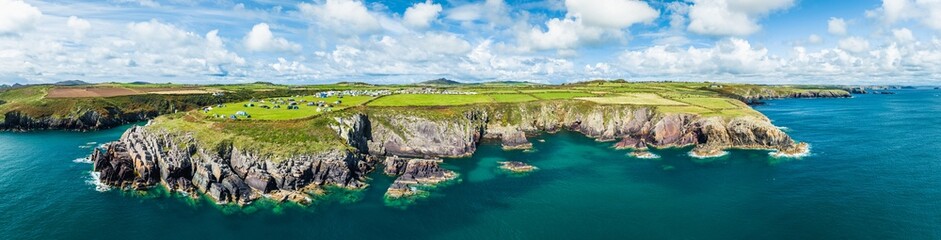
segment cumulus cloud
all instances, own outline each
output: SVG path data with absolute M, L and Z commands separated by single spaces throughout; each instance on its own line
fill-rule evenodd
M 317 24 L 341 34 L 355 34 L 372 33 L 381 30 L 381 25 L 379 19 L 371 13 L 366 7 L 363 2 L 355 0 L 328 0 L 322 3 L 302 3 L 298 5 L 300 12 L 306 17 L 315 20 Z
M 79 37 L 79 38 L 83 36 L 85 32 L 91 28 L 91 24 L 89 21 L 79 18 L 75 16 L 70 16 L 66 22 L 67 27 L 69 27 L 73 32 L 74 36 Z
M 819 44 L 823 42 L 823 40 L 820 36 L 815 34 L 812 34 L 808 37 L 807 42 L 807 43 L 812 44 Z
M 438 16 L 442 10 L 442 5 L 433 3 L 431 0 L 424 2 L 419 2 L 408 8 L 406 10 L 403 16 L 403 22 L 407 25 L 416 28 L 427 28 Z
M 851 52 L 856 53 L 860 53 L 869 50 L 870 44 L 868 40 L 858 37 L 850 37 L 840 40 L 838 43 L 839 48 Z
M 658 17 L 660 13 L 649 6 L 646 2 L 634 0 L 565 0 L 565 6 L 568 11 L 567 15 L 571 18 L 577 19 L 581 19 L 583 23 L 589 26 L 593 26 L 605 28 L 625 28 L 637 23 L 645 22 L 649 22 Z
M 789 8 L 794 4 L 794 0 L 769 0 L 765 1 L 743 0 L 692 0 L 693 3 L 689 10 L 690 23 L 687 30 L 695 33 L 707 35 L 730 36 L 743 36 L 750 35 L 762 29 L 757 20 L 772 12 Z
M 892 30 L 893 35 L 896 40 L 904 43 L 911 42 L 915 40 L 915 38 L 913 34 L 909 29 L 905 28 L 899 28 L 901 29 L 896 29 Z
M 260 23 L 253 26 L 252 30 L 244 37 L 243 42 L 246 48 L 250 51 L 300 51 L 302 47 L 297 44 L 280 37 L 274 37 L 268 24 L 264 23 Z
M 446 18 L 452 20 L 466 22 L 471 22 L 486 21 L 492 24 L 508 22 L 508 8 L 506 4 L 503 0 L 487 0 L 482 3 L 470 3 L 456 6 L 446 11 Z
M 844 19 L 840 18 L 831 18 L 828 22 L 828 32 L 831 34 L 838 36 L 843 36 L 847 34 L 847 25 Z
M 623 29 L 635 24 L 654 20 L 659 16 L 659 12 L 650 7 L 647 3 L 633 0 L 566 0 L 565 4 L 567 11 L 566 18 L 554 18 L 547 21 L 545 31 L 540 27 L 534 27 L 519 37 L 524 48 L 541 50 L 550 49 L 570 50 L 578 47 L 586 43 L 592 43 L 611 38 L 620 38 L 623 34 Z
M 713 47 L 703 48 L 689 47 L 685 49 L 663 45 L 655 46 L 642 50 L 632 50 L 623 52 L 619 59 L 623 68 L 630 73 L 641 75 L 661 75 L 665 74 L 674 75 L 728 74 L 755 74 L 772 72 L 782 64 L 779 59 L 769 55 L 767 49 L 754 47 L 746 40 L 735 38 L 731 38 L 717 42 Z
M 941 30 L 941 1 L 931 0 L 883 0 L 881 7 L 866 12 L 867 16 L 880 19 L 886 24 L 891 25 L 900 21 L 915 20 L 926 26 L 935 30 Z
M 37 8 L 29 4 L 19 0 L 0 0 L 0 34 L 14 34 L 33 29 L 42 15 L 41 11 Z

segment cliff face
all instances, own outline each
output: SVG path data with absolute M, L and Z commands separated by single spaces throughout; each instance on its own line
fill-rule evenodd
M 350 188 L 360 188 L 365 186 L 363 173 L 369 172 L 374 164 L 367 161 L 364 155 L 354 151 L 329 151 L 313 155 L 302 155 L 276 162 L 254 153 L 245 152 L 231 146 L 201 146 L 185 136 L 176 136 L 142 127 L 135 127 L 128 130 L 119 141 L 109 143 L 102 149 L 96 149 L 91 157 L 94 167 L 94 171 L 99 172 L 100 180 L 109 185 L 141 189 L 160 183 L 170 189 L 188 193 L 202 193 L 207 194 L 220 202 L 246 203 L 258 198 L 260 194 L 276 192 L 301 192 L 329 185 Z
M 80 130 L 80 131 L 91 130 L 105 129 L 153 118 L 160 113 L 154 112 L 142 112 L 126 113 L 114 108 L 108 108 L 106 115 L 96 111 L 87 111 L 72 117 L 53 117 L 49 116 L 39 117 L 32 117 L 17 111 L 8 112 L 4 114 L 4 120 L 0 122 L 0 130 L 26 131 L 35 130 L 57 129 Z
M 699 151 L 716 151 L 731 148 L 753 148 L 783 150 L 794 148 L 798 145 L 786 134 L 774 126 L 766 119 L 751 117 L 739 117 L 727 121 L 719 117 L 704 117 L 688 114 L 662 114 L 650 108 L 613 105 L 580 105 L 561 102 L 520 104 L 507 108 L 483 107 L 469 110 L 463 119 L 438 120 L 411 116 L 399 116 L 392 126 L 372 121 L 372 139 L 369 143 L 370 154 L 385 156 L 440 157 L 466 156 L 472 154 L 481 137 L 499 139 L 506 149 L 526 148 L 531 145 L 525 134 L 543 131 L 552 132 L 564 129 L 573 130 L 600 141 L 622 140 L 618 145 L 624 148 L 640 148 L 649 145 L 660 148 L 669 147 L 696 146 Z
M 852 97 L 850 92 L 842 90 L 809 90 L 798 92 L 787 92 L 783 93 L 774 91 L 767 88 L 766 90 L 758 92 L 731 96 L 749 104 L 760 103 L 761 100 L 779 99 L 788 98 L 847 98 Z
M 106 145 L 103 149 L 96 149 L 91 158 L 102 182 L 116 186 L 140 188 L 161 184 L 171 189 L 192 193 L 205 193 L 221 202 L 246 203 L 266 193 L 299 193 L 329 185 L 350 188 L 360 188 L 366 185 L 364 176 L 374 169 L 377 159 L 384 159 L 385 173 L 392 176 L 399 175 L 402 181 L 390 190 L 391 196 L 404 196 L 412 186 L 451 178 L 452 174 L 439 168 L 437 158 L 470 156 L 483 138 L 499 139 L 507 149 L 532 147 L 526 136 L 539 131 L 574 130 L 601 141 L 620 141 L 612 144 L 620 148 L 695 146 L 693 154 L 704 156 L 716 155 L 729 148 L 759 148 L 789 152 L 802 147 L 766 119 L 751 117 L 740 117 L 729 120 L 718 117 L 704 117 L 688 114 L 663 114 L 651 108 L 616 105 L 599 105 L 560 101 L 460 108 L 458 113 L 446 118 L 414 115 L 407 112 L 393 110 L 368 112 L 335 118 L 331 128 L 348 144 L 346 150 L 330 150 L 315 154 L 293 156 L 285 160 L 274 161 L 266 155 L 237 149 L 231 143 L 220 146 L 202 146 L 191 137 L 175 135 L 144 127 L 135 127 L 127 131 L 120 140 Z

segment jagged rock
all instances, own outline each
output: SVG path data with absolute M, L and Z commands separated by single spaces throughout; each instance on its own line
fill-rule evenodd
M 384 171 L 385 174 L 391 176 L 397 176 L 403 173 L 407 164 L 408 160 L 397 156 L 390 156 L 385 158 L 384 165 L 385 166 Z
M 368 143 L 369 153 L 378 156 L 386 156 L 393 155 L 407 157 L 461 157 L 468 156 L 476 150 L 477 143 L 482 135 L 486 119 L 480 111 L 468 111 L 463 118 L 459 117 L 455 119 L 445 120 L 435 120 L 413 116 L 388 113 L 377 113 L 369 116 L 372 130 L 372 138 Z
M 638 138 L 633 136 L 624 136 L 619 142 L 614 145 L 615 149 L 623 150 L 625 149 L 629 149 L 644 150 L 648 148 L 646 142 L 642 138 Z
M 252 188 L 259 191 L 263 193 L 267 193 L 277 188 L 273 180 L 267 173 L 254 172 L 249 174 L 245 179 L 245 183 Z
M 537 169 L 536 167 L 523 162 L 513 161 L 505 161 L 503 162 L 499 162 L 500 166 L 500 168 L 509 171 L 519 173 L 531 172 Z
M 441 160 L 417 159 L 412 159 L 407 162 L 407 166 L 402 175 L 397 178 L 386 192 L 386 196 L 390 198 L 399 198 L 414 195 L 420 193 L 419 186 L 430 186 L 454 179 L 458 175 L 454 172 L 440 167 Z

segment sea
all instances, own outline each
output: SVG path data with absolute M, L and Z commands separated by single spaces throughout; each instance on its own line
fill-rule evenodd
M 688 148 L 652 150 L 660 159 L 641 159 L 628 156 L 629 151 L 612 149 L 612 142 L 598 142 L 577 133 L 563 132 L 532 137 L 535 151 L 503 151 L 497 142 L 484 142 L 472 157 L 445 160 L 444 166 L 459 173 L 459 180 L 430 190 L 426 197 L 412 201 L 387 201 L 382 195 L 393 179 L 374 171 L 369 187 L 361 191 L 333 190 L 306 206 L 260 201 L 246 207 L 218 206 L 203 197 L 195 198 L 157 188 L 146 192 L 123 191 L 97 185 L 86 156 L 102 143 L 117 140 L 127 127 L 91 132 L 44 131 L 24 133 L 0 132 L 0 239 L 481 239 L 941 239 L 941 90 L 897 90 L 895 95 L 859 95 L 846 99 L 796 99 L 774 100 L 755 107 L 796 140 L 811 144 L 810 154 L 800 158 L 779 158 L 758 150 L 731 150 L 728 155 L 713 159 L 698 159 L 687 156 Z M 540 168 L 528 174 L 511 174 L 497 169 L 500 161 L 523 161 Z

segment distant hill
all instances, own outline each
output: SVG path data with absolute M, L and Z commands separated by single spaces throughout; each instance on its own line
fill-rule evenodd
M 444 78 L 440 78 L 438 79 L 430 80 L 421 82 L 416 84 L 423 85 L 459 85 L 463 84 L 463 83 L 452 80 L 451 80 Z
M 264 85 L 277 85 L 271 82 L 257 81 L 258 82 L 254 82 L 253 84 Z
M 361 86 L 371 86 L 374 84 L 371 84 L 363 82 L 338 82 L 337 85 L 344 85 Z
M 543 85 L 543 84 L 531 82 L 523 81 L 494 81 L 490 82 L 485 82 L 480 84 L 487 85 Z
M 59 86 L 74 86 L 87 85 L 91 84 L 80 80 L 65 80 L 67 81 L 62 81 L 54 83 L 54 85 Z
M 147 85 L 152 84 L 152 83 L 144 81 L 133 81 L 135 82 L 131 82 L 128 84 L 143 85 Z

